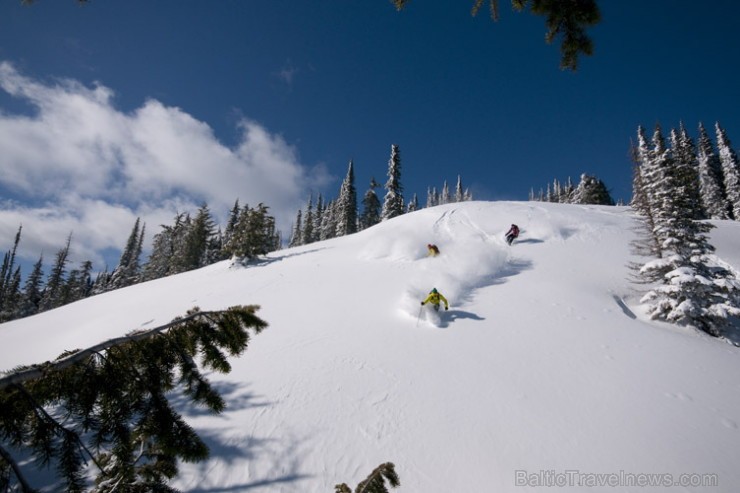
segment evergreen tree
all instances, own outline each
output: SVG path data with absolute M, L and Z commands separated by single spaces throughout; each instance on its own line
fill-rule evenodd
M 334 238 L 336 235 L 337 224 L 336 215 L 336 201 L 330 201 L 327 205 L 322 215 L 322 221 L 321 226 L 320 239 L 323 240 Z
M 686 212 L 694 219 L 703 219 L 705 216 L 701 202 L 699 178 L 697 171 L 698 166 L 697 164 L 696 149 L 682 122 L 678 132 L 671 130 L 671 145 L 673 150 L 674 160 L 673 172 L 676 180 L 676 185 L 686 192 L 685 205 L 689 208 Z
M 721 164 L 719 158 L 715 152 L 711 141 L 704 126 L 700 122 L 699 127 L 699 136 L 697 149 L 698 169 L 701 199 L 703 208 L 707 217 L 711 219 L 729 219 L 727 203 L 725 196 Z
M 307 205 L 303 229 L 302 234 L 302 239 L 301 244 L 310 244 L 316 240 L 316 233 L 314 225 L 314 221 L 313 202 L 312 196 L 310 193 Z
M 663 257 L 647 262 L 639 271 L 645 282 L 658 283 L 641 299 L 647 306 L 647 312 L 652 318 L 697 328 L 714 336 L 721 336 L 728 325 L 728 317 L 740 315 L 740 284 L 731 272 L 721 266 L 721 262 L 712 255 L 713 248 L 709 243 L 706 236 L 712 225 L 695 220 L 694 199 L 687 189 L 695 185 L 681 176 L 680 167 L 671 149 L 667 149 L 658 125 L 653 137 L 651 150 L 645 149 L 644 135 L 638 134 L 640 141 L 638 151 L 643 161 L 642 165 L 647 171 L 641 175 L 642 192 L 648 199 L 640 199 L 639 204 L 647 203 L 654 223 L 653 231 L 660 242 Z
M 447 204 L 451 202 L 451 199 L 449 187 L 447 182 L 446 179 L 443 183 L 443 185 L 440 200 L 441 205 L 442 204 Z
M 199 405 L 208 412 L 219 413 L 225 409 L 224 399 L 210 383 L 201 369 L 228 374 L 231 368 L 227 356 L 240 356 L 247 348 L 252 333 L 260 332 L 268 325 L 255 315 L 258 306 L 235 306 L 223 311 L 201 312 L 196 309 L 166 325 L 101 343 L 93 347 L 66 353 L 54 361 L 17 369 L 0 379 L 0 437 L 0 481 L 4 491 L 37 491 L 30 482 L 49 475 L 36 473 L 54 467 L 58 476 L 55 491 L 113 493 L 176 492 L 166 482 L 177 475 L 179 462 L 198 462 L 208 457 L 208 447 L 178 412 L 183 402 Z M 176 396 L 180 402 L 176 407 L 172 401 Z
M 187 229 L 184 233 L 181 253 L 178 257 L 179 272 L 193 270 L 210 264 L 212 260 L 218 256 L 221 252 L 212 252 L 211 249 L 214 245 L 213 240 L 214 239 L 216 226 L 207 204 L 203 204 L 199 209 L 194 219 L 189 222 Z
M 19 317 L 24 317 L 33 315 L 38 313 L 43 293 L 43 256 L 42 254 L 34 265 L 30 273 L 25 282 L 22 295 L 21 308 L 19 313 Z
M 348 235 L 357 232 L 357 199 L 354 178 L 353 163 L 351 160 L 349 163 L 347 174 L 341 186 L 339 195 L 336 206 L 337 216 L 337 228 L 336 235 L 341 236 Z
M 418 201 L 418 198 L 416 193 L 414 193 L 411 200 L 408 205 L 407 210 L 407 212 L 413 212 L 419 209 Z
M 110 290 L 117 289 L 132 285 L 138 282 L 141 268 L 140 259 L 143 244 L 144 226 L 140 227 L 140 218 L 137 218 L 121 255 L 118 265 L 113 271 L 105 286 L 105 290 Z
M 719 157 L 724 177 L 724 187 L 729 207 L 731 218 L 736 220 L 740 220 L 740 162 L 736 153 L 732 147 L 724 129 L 716 122 L 715 127 L 717 138 L 717 145 Z
M 462 176 L 458 175 L 457 180 L 454 199 L 455 202 L 462 202 L 465 200 L 461 177 Z
M 405 202 L 403 196 L 403 189 L 400 181 L 401 175 L 401 164 L 400 151 L 398 145 L 393 144 L 391 150 L 391 156 L 389 160 L 388 173 L 388 180 L 385 185 L 386 193 L 384 200 L 381 216 L 382 220 L 387 220 L 403 214 Z
M 381 203 L 374 190 L 380 186 L 372 177 L 371 179 L 369 187 L 364 196 L 362 201 L 363 211 L 360 218 L 360 225 L 361 229 L 366 229 L 380 222 Z
M 143 270 L 142 279 L 144 281 L 152 280 L 172 275 L 180 272 L 181 256 L 184 249 L 183 245 L 186 232 L 188 231 L 190 220 L 188 215 L 184 213 L 179 213 L 175 217 L 173 226 L 162 225 L 162 230 L 154 236 L 153 240 L 152 249 L 149 259 Z
M 289 247 L 294 247 L 302 245 L 303 235 L 302 212 L 303 211 L 299 209 L 297 212 L 296 220 L 293 228 L 291 238 L 289 242 Z
M 237 198 L 234 205 L 230 211 L 229 216 L 226 227 L 223 234 L 222 243 L 224 246 L 230 243 L 235 230 L 239 215 L 240 211 L 239 201 Z M 224 252 L 221 256 L 222 259 L 228 256 Z
M 273 217 L 268 214 L 269 207 L 260 202 L 257 207 L 253 209 L 246 207 L 241 211 L 232 243 L 228 246 L 230 254 L 240 258 L 249 260 L 268 253 L 275 249 L 277 241 L 277 235 L 275 229 L 275 221 Z
M 647 190 L 645 170 L 651 166 L 651 153 L 648 147 L 646 136 L 643 127 L 638 127 L 638 145 L 633 147 L 632 151 L 633 169 L 633 193 L 631 206 L 638 216 L 643 218 L 639 223 L 642 227 L 637 240 L 632 243 L 636 254 L 647 257 L 652 256 L 661 258 L 663 249 L 656 233 L 656 224 Z M 639 270 L 642 265 L 632 264 L 633 269 Z
M 594 176 L 590 176 L 584 173 L 574 194 L 573 203 L 580 204 L 614 205 L 614 202 L 610 195 L 608 190 L 603 182 Z
M 79 269 L 75 269 L 71 270 L 63 287 L 62 304 L 67 304 L 75 302 L 90 296 L 92 290 L 93 284 L 91 276 L 92 266 L 92 262 L 88 260 L 83 262 Z
M 66 245 L 58 251 L 54 264 L 47 280 L 46 285 L 39 307 L 39 311 L 46 311 L 64 305 L 63 290 L 71 240 L 71 233 L 67 239 Z
M 20 295 L 19 290 L 19 285 L 14 281 L 15 275 L 15 261 L 17 249 L 20 242 L 22 227 L 19 227 L 15 237 L 14 244 L 11 250 L 5 254 L 0 272 L 0 321 L 10 320 L 10 315 L 15 309 L 17 301 Z
M 427 193 L 426 208 L 429 208 L 435 206 L 436 204 L 435 205 L 434 195 L 431 188 L 429 187 L 428 186 Z

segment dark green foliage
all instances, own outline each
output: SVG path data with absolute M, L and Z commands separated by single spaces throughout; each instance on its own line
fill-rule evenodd
M 355 488 L 354 493 L 388 493 L 388 489 L 386 486 L 386 480 L 392 489 L 401 485 L 393 463 L 388 462 L 380 465 L 364 480 Z M 335 485 L 335 493 L 352 493 L 351 488 L 345 483 Z
M 140 225 L 140 218 L 137 218 L 121 255 L 118 265 L 106 280 L 105 286 L 99 286 L 97 292 L 113 290 L 129 286 L 139 282 L 140 270 L 141 270 L 140 259 L 142 251 L 145 228 L 145 225 Z
M 276 249 L 277 237 L 274 217 L 268 214 L 269 207 L 261 203 L 255 208 L 251 208 L 247 205 L 241 211 L 233 234 L 228 243 L 224 245 L 224 253 L 244 259 L 251 259 L 260 255 L 264 255 Z
M 90 487 L 85 479 L 91 471 L 96 477 L 92 492 L 126 492 L 175 491 L 166 484 L 178 472 L 177 461 L 193 462 L 205 459 L 209 450 L 195 432 L 171 406 L 167 396 L 179 391 L 191 401 L 215 413 L 223 411 L 226 403 L 201 372 L 194 358 L 200 357 L 201 367 L 220 372 L 231 371 L 227 357 L 240 355 L 248 347 L 250 327 L 257 334 L 268 325 L 255 315 L 257 306 L 236 306 L 220 312 L 201 312 L 196 308 L 165 326 L 113 340 L 85 350 L 68 353 L 53 362 L 20 369 L 0 380 L 0 491 L 18 487 L 23 491 L 32 491 L 17 464 L 16 453 L 34 456 L 38 468 L 54 467 L 67 492 L 82 491 Z
M 601 180 L 594 176 L 583 174 L 582 173 L 579 184 L 576 189 L 573 198 L 573 203 L 580 204 L 611 205 L 615 204 L 605 184 Z
M 600 14 L 596 0 L 512 0 L 512 7 L 519 12 L 529 8 L 532 14 L 544 16 L 547 29 L 545 39 L 547 43 L 553 42 L 557 36 L 561 36 L 562 40 L 560 47 L 561 57 L 560 65 L 562 69 L 576 70 L 579 55 L 591 55 L 593 51 L 593 43 L 585 31 L 586 28 L 597 24 L 600 20 Z M 497 21 L 499 17 L 498 0 L 473 0 L 472 15 L 476 15 L 484 3 L 488 3 L 492 18 Z M 399 11 L 408 4 L 410 0 L 391 0 Z
M 48 278 L 46 284 L 39 306 L 39 311 L 46 311 L 63 305 L 63 290 L 66 270 L 69 254 L 71 239 L 71 233 L 67 239 L 66 245 L 57 252 L 56 259 Z
M 360 217 L 360 229 L 366 229 L 380 222 L 381 203 L 375 191 L 380 185 L 372 177 L 368 189 L 363 196 L 362 205 L 363 211 Z

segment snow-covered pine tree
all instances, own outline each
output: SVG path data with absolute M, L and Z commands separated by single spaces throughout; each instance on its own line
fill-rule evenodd
M 645 257 L 662 257 L 662 245 L 656 233 L 655 220 L 645 184 L 645 170 L 650 167 L 651 152 L 648 147 L 646 136 L 643 127 L 638 127 L 638 145 L 633 146 L 631 153 L 633 162 L 632 200 L 630 205 L 639 217 L 643 218 L 639 222 L 638 239 L 631 243 L 636 254 Z M 643 266 L 640 264 L 632 264 L 633 270 L 638 270 Z
M 289 242 L 289 247 L 301 246 L 303 237 L 302 211 L 300 208 L 297 212 L 296 219 L 292 231 L 291 238 Z
M 310 193 L 306 207 L 306 212 L 304 217 L 301 243 L 302 245 L 313 243 L 316 239 L 315 214 L 313 208 L 313 200 L 312 195 Z
M 18 314 L 18 318 L 34 315 L 38 313 L 40 304 L 43 294 L 43 279 L 44 275 L 43 270 L 43 256 L 42 254 L 34 265 L 29 275 L 26 279 L 23 290 L 20 309 Z
M 277 237 L 274 218 L 268 214 L 269 207 L 261 202 L 256 208 L 252 209 L 246 206 L 242 209 L 235 231 L 232 243 L 227 248 L 228 253 L 242 259 L 251 259 L 260 255 L 264 255 L 274 250 L 277 242 Z
M 132 285 L 138 282 L 141 268 L 140 263 L 140 257 L 143 243 L 144 227 L 140 225 L 140 218 L 137 218 L 123 250 L 117 267 L 112 272 L 105 288 L 106 291 L 117 289 Z
M 142 273 L 142 281 L 146 281 L 160 278 L 172 275 L 180 272 L 179 267 L 179 257 L 183 249 L 184 238 L 190 223 L 189 215 L 185 213 L 178 213 L 175 217 L 173 226 L 162 225 L 162 230 L 153 237 L 152 251 Z M 97 291 L 97 285 L 93 290 L 95 294 Z
M 454 198 L 455 202 L 462 202 L 465 200 L 463 187 L 462 184 L 461 177 L 462 176 L 458 175 L 457 180 L 455 191 L 455 195 Z
M 336 236 L 342 236 L 352 234 L 357 232 L 357 196 L 354 181 L 353 161 L 350 160 L 346 176 L 341 185 L 339 196 L 336 203 L 336 221 L 337 225 Z
M 209 251 L 213 245 L 213 238 L 216 233 L 216 225 L 207 204 L 204 203 L 199 209 L 194 219 L 192 219 L 183 240 L 183 249 L 179 264 L 180 272 L 192 270 L 208 265 L 220 252 Z
M 65 246 L 57 252 L 54 265 L 47 280 L 46 285 L 39 307 L 39 311 L 46 311 L 63 305 L 63 288 L 65 280 L 66 269 L 68 261 L 72 234 L 71 236 L 71 232 L 67 239 Z
M 472 201 L 473 199 L 473 195 L 469 188 L 466 188 L 464 194 L 464 201 Z
M 717 147 L 724 178 L 724 187 L 732 219 L 740 221 L 740 162 L 734 149 L 733 149 L 724 129 L 716 122 L 715 127 L 717 138 Z
M 740 285 L 733 272 L 723 267 L 722 262 L 712 254 L 713 248 L 709 243 L 706 235 L 712 225 L 695 220 L 691 202 L 692 198 L 687 189 L 692 184 L 680 178 L 671 149 L 667 149 L 659 126 L 652 139 L 653 147 L 648 153 L 644 148 L 644 135 L 638 132 L 640 154 L 645 160 L 641 166 L 650 171 L 642 174 L 641 186 L 647 195 L 652 216 L 655 222 L 654 231 L 659 239 L 663 257 L 644 263 L 640 273 L 646 281 L 658 283 L 642 299 L 651 318 L 694 327 L 715 336 L 721 336 L 729 323 L 729 317 L 740 316 Z
M 673 172 L 676 180 L 676 185 L 682 188 L 687 195 L 684 199 L 685 205 L 690 209 L 686 212 L 691 215 L 693 219 L 703 219 L 706 217 L 701 203 L 700 187 L 697 169 L 698 168 L 695 145 L 689 136 L 682 122 L 680 124 L 679 131 L 672 129 L 670 134 L 671 144 L 673 152 L 674 162 Z
M 371 179 L 369 187 L 364 196 L 362 201 L 363 211 L 360 218 L 360 229 L 366 229 L 380 222 L 380 218 L 381 204 L 374 190 L 380 186 L 372 177 Z
M 411 200 L 408 205 L 407 208 L 407 213 L 416 211 L 419 207 L 417 194 L 415 193 L 414 193 Z
M 584 173 L 581 177 L 579 184 L 574 194 L 573 203 L 580 204 L 614 205 L 614 201 L 611 197 L 607 188 L 603 182 L 595 176 L 591 176 Z
M 0 321 L 10 320 L 12 316 L 11 312 L 15 310 L 20 293 L 20 285 L 14 282 L 15 275 L 14 271 L 16 270 L 15 261 L 17 250 L 21 236 L 22 226 L 17 231 L 12 249 L 5 254 L 0 272 Z M 20 277 L 20 271 L 17 276 Z
M 314 229 L 314 241 L 318 241 L 320 238 L 320 231 L 324 209 L 325 209 L 325 206 L 322 195 L 319 193 L 317 199 L 313 221 Z
M 82 263 L 79 269 L 75 269 L 71 270 L 65 283 L 63 290 L 63 304 L 68 304 L 88 297 L 91 293 L 93 285 L 91 274 L 93 265 L 91 261 L 87 260 Z
M 697 148 L 698 172 L 700 187 L 700 192 L 703 208 L 707 217 L 711 219 L 729 219 L 729 213 L 725 196 L 721 164 L 719 158 L 715 152 L 712 142 L 703 124 L 699 122 L 699 135 Z
M 229 244 L 231 240 L 233 234 L 237 223 L 240 211 L 239 201 L 240 200 L 236 199 L 234 205 L 230 211 L 229 216 L 226 227 L 223 233 L 222 243 L 225 245 Z M 226 257 L 222 254 L 222 258 Z
M 388 165 L 388 180 L 385 185 L 386 193 L 383 204 L 381 216 L 381 220 L 387 220 L 400 215 L 404 213 L 405 204 L 403 196 L 403 188 L 401 184 L 401 160 L 399 146 L 393 143 L 391 150 L 391 154 Z
M 445 180 L 443 184 L 441 195 L 439 200 L 441 204 L 447 204 L 451 202 L 451 199 L 449 187 L 447 181 Z
M 323 240 L 334 238 L 336 235 L 336 201 L 332 200 L 326 206 L 322 215 L 322 219 L 320 235 L 320 239 Z

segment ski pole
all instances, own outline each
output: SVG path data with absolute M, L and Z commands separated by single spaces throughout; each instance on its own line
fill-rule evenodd
M 419 313 L 417 317 L 416 327 L 418 327 L 419 319 L 420 321 L 420 316 L 422 311 L 423 305 L 421 306 L 420 307 Z

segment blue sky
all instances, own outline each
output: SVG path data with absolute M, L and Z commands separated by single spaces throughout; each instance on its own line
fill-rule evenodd
M 73 258 L 112 262 L 139 215 L 147 222 L 150 237 L 179 210 L 194 210 L 205 200 L 220 219 L 236 198 L 242 203 L 270 205 L 285 233 L 310 191 L 334 198 L 350 159 L 354 160 L 358 193 L 363 194 L 371 177 L 384 184 L 391 144 L 400 145 L 406 199 L 416 192 L 424 204 L 427 187 L 454 183 L 458 174 L 479 200 L 526 200 L 530 188 L 590 172 L 605 181 L 615 199 L 629 200 L 631 176 L 627 150 L 639 124 L 651 128 L 658 122 L 667 130 L 683 121 L 694 137 L 700 120 L 709 128 L 719 120 L 736 146 L 740 139 L 738 2 L 726 0 L 704 7 L 694 1 L 601 0 L 602 23 L 590 30 L 596 54 L 581 59 L 578 72 L 560 71 L 558 46 L 545 44 L 543 19 L 511 10 L 507 0 L 501 0 L 501 20 L 495 24 L 484 11 L 473 19 L 466 1 L 413 1 L 400 13 L 386 0 L 280 0 L 276 1 L 222 0 L 92 1 L 82 7 L 72 0 L 21 5 L 20 1 L 4 0 L 0 7 L 0 248 L 8 249 L 19 223 L 24 225 L 22 253 L 29 258 L 51 257 L 73 231 Z

